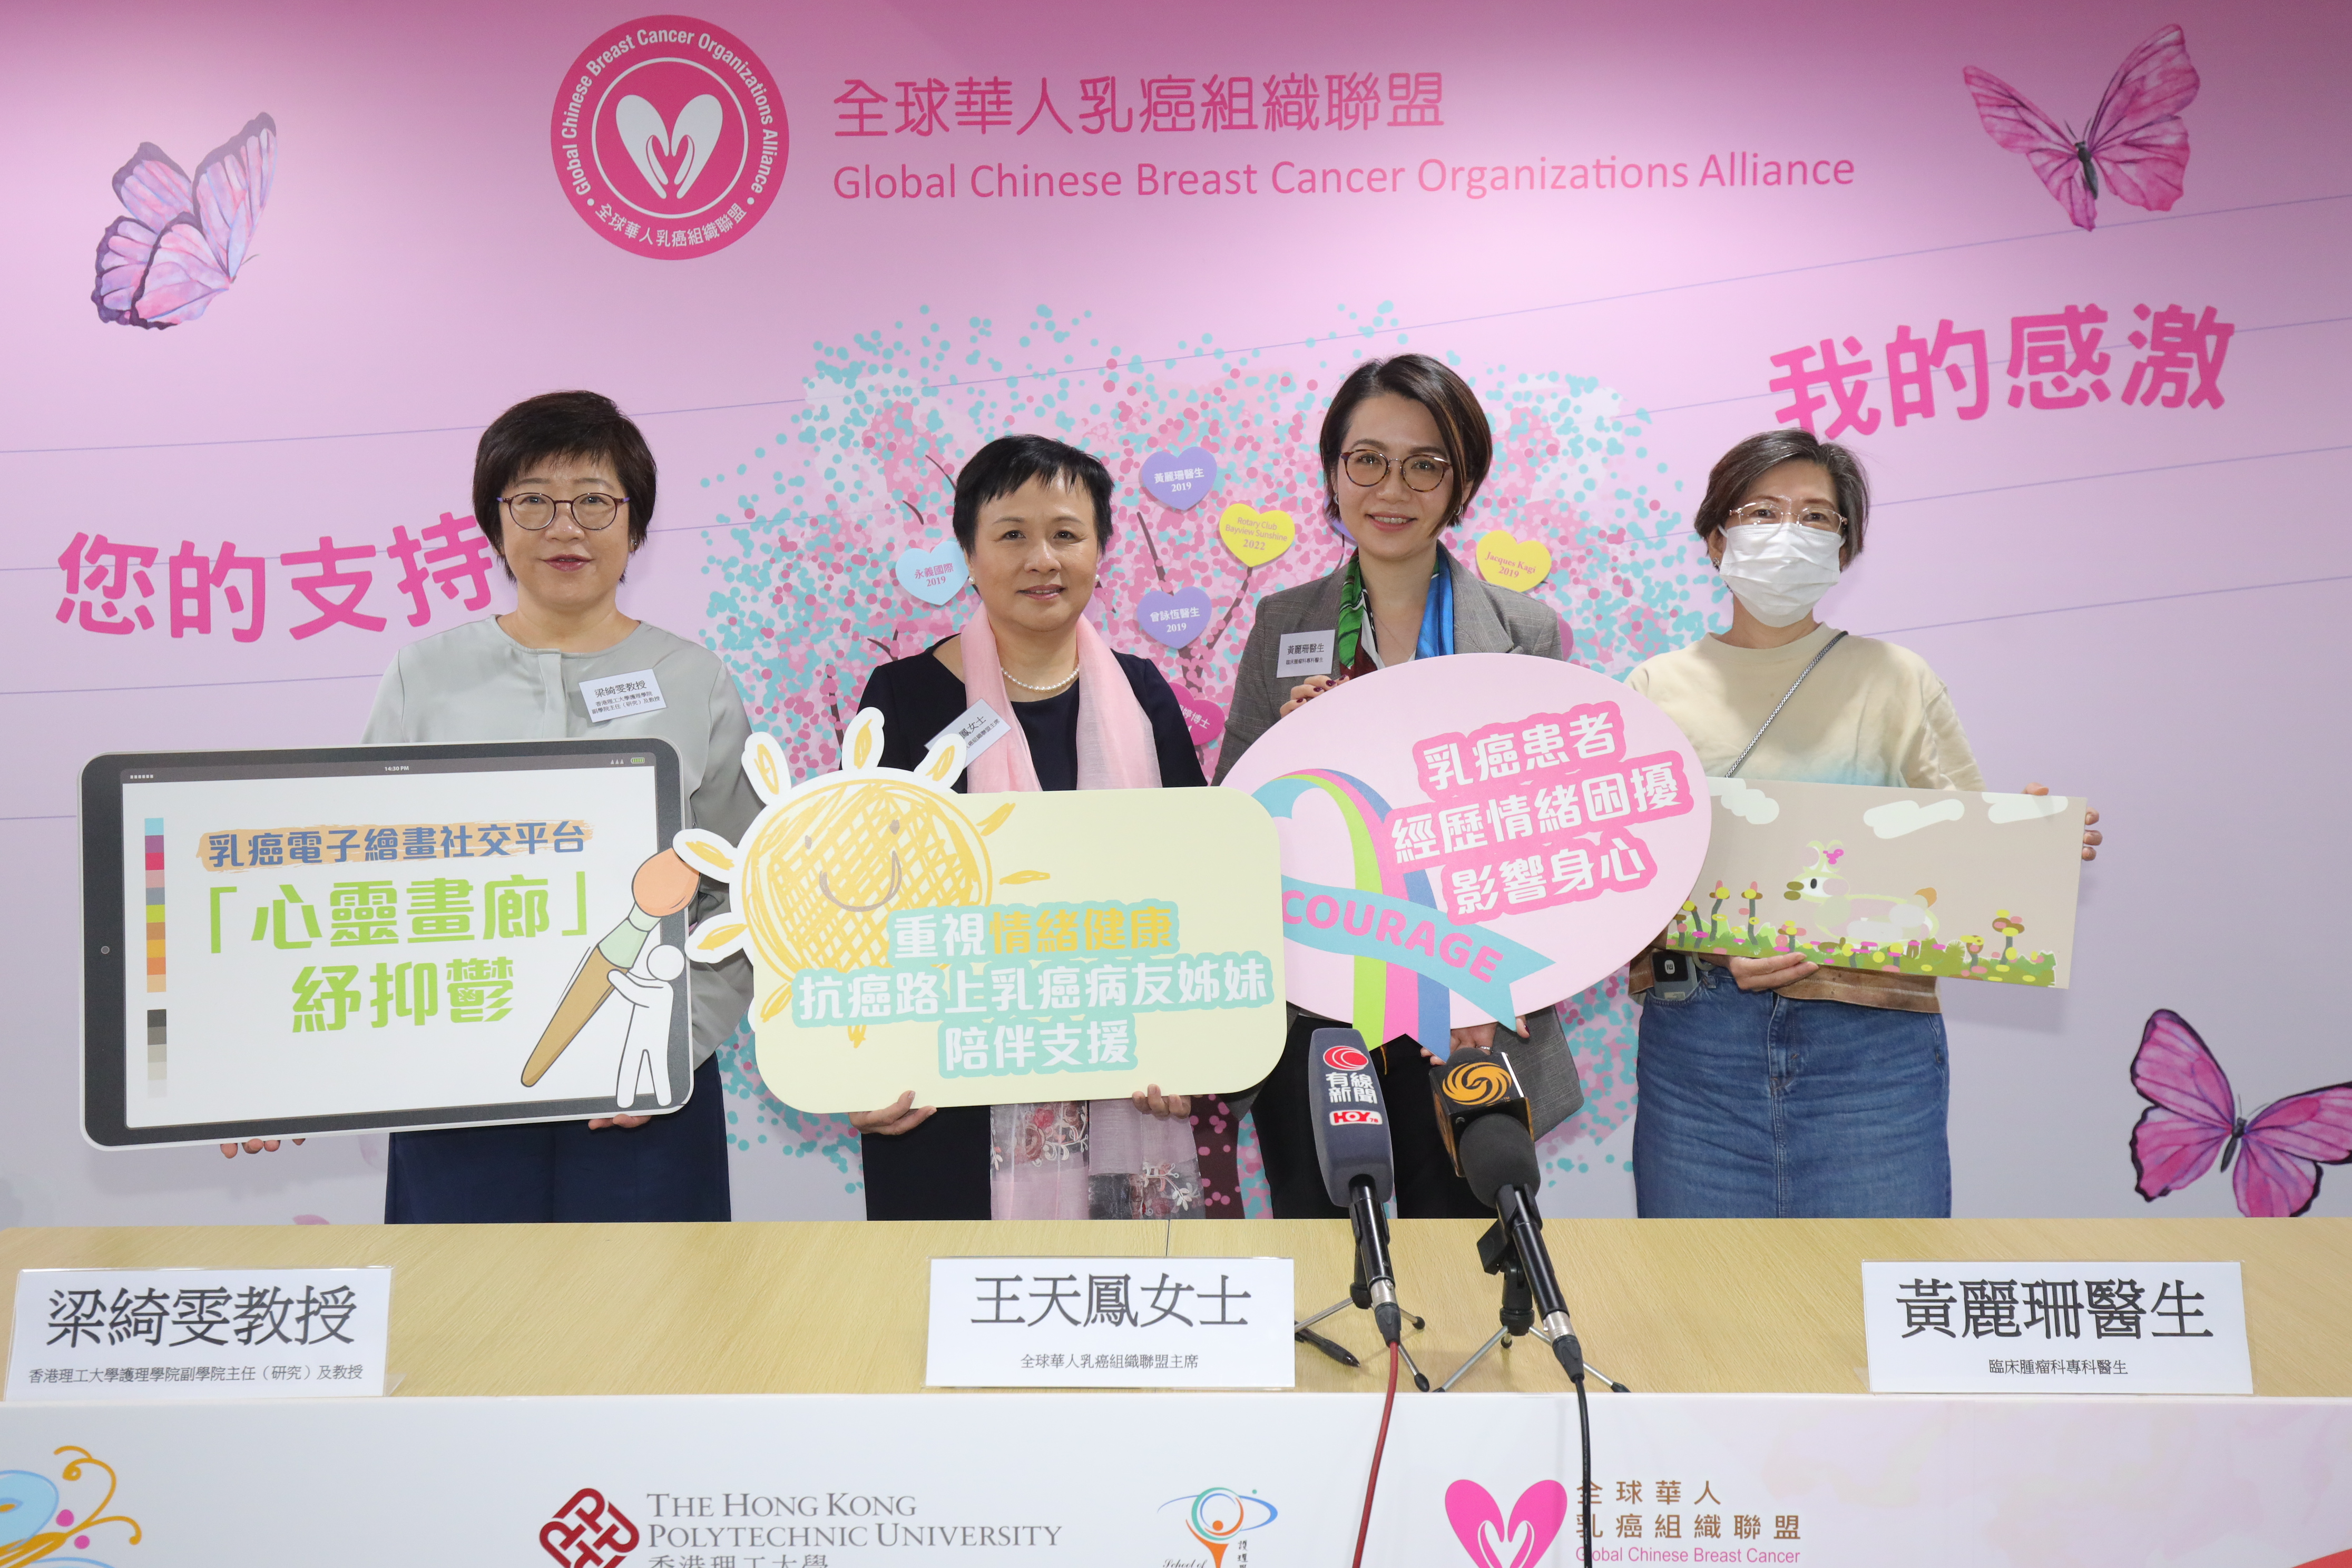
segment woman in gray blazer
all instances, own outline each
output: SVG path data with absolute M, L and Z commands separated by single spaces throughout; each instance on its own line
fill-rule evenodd
M 1358 547 L 1339 572 L 1264 598 L 1242 658 L 1218 768 L 1219 781 L 1268 727 L 1339 680 L 1420 658 L 1488 651 L 1563 658 L 1559 618 L 1541 602 L 1486 584 L 1439 543 L 1477 493 L 1492 461 L 1492 432 L 1475 394 L 1455 372 L 1423 354 L 1364 362 L 1338 388 L 1322 425 L 1319 443 L 1329 510 Z M 1448 1042 L 1391 1041 L 1379 1054 L 1397 1169 L 1397 1212 L 1402 1217 L 1481 1217 L 1487 1214 L 1453 1170 L 1439 1132 L 1424 1066 L 1459 1046 L 1493 1044 L 1495 1024 L 1453 1029 Z M 1252 1108 L 1276 1216 L 1302 1218 L 1345 1213 L 1328 1204 L 1317 1166 L 1307 1100 L 1307 1042 L 1314 1029 L 1335 1025 L 1294 1008 L 1283 1061 L 1258 1089 Z M 1583 1096 L 1555 1007 L 1521 1019 L 1513 1058 L 1530 1094 L 1538 1133 L 1576 1112 Z M 1294 682 L 1276 672 L 1282 637 L 1297 631 L 1328 631 L 1335 637 L 1334 673 Z

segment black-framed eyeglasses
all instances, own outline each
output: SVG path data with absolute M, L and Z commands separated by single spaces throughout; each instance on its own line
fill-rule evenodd
M 500 498 L 513 523 L 533 532 L 551 526 L 559 508 L 568 508 L 576 525 L 588 531 L 601 531 L 611 525 L 629 499 L 593 492 L 563 500 L 535 492 Z
M 1384 482 L 1392 466 L 1401 467 L 1405 486 L 1415 492 L 1429 493 L 1443 486 L 1450 472 L 1450 465 L 1445 458 L 1428 454 L 1412 454 L 1402 459 L 1392 459 L 1381 452 L 1368 448 L 1360 448 L 1342 455 L 1340 468 L 1351 482 L 1364 488 L 1374 488 Z

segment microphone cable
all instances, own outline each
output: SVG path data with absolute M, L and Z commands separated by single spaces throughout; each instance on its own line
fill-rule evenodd
M 1397 1342 L 1391 1341 L 1387 1388 L 1376 1445 L 1368 1479 L 1363 1510 L 1351 1568 L 1361 1568 L 1379 1473 L 1396 1392 L 1401 1350 Z
M 1593 1496 L 1591 1438 L 1585 1380 L 1580 1376 L 1573 1380 L 1578 1412 L 1581 1464 L 1581 1485 L 1579 1494 L 1581 1513 L 1583 1560 L 1585 1568 L 1591 1568 L 1593 1542 Z

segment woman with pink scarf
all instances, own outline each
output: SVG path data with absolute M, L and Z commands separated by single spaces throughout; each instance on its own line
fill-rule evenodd
M 1204 786 L 1206 782 L 1174 693 L 1150 660 L 1112 651 L 1084 616 L 1111 531 L 1111 476 L 1096 458 L 1045 437 L 1013 436 L 990 443 L 965 464 L 957 479 L 952 523 L 981 604 L 955 636 L 873 672 L 860 703 L 885 715 L 884 766 L 913 769 L 931 740 L 979 702 L 1006 721 L 1001 737 L 979 751 L 955 788 L 978 792 Z M 1152 1087 L 1130 1099 L 951 1108 L 916 1107 L 911 1090 L 888 1106 L 850 1117 L 862 1134 L 868 1219 L 1202 1217 L 1207 1211 L 1189 1097 Z

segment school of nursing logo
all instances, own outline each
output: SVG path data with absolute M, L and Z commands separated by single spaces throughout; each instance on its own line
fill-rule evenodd
M 763 61 L 731 33 L 694 17 L 655 15 L 621 24 L 588 45 L 563 78 L 557 92 L 551 132 L 555 169 L 575 213 L 614 245 L 638 255 L 684 260 L 712 253 L 740 239 L 772 206 L 785 167 L 789 140 L 785 110 Z
M 1279 1509 L 1254 1492 L 1245 1494 L 1223 1487 L 1214 1487 L 1169 1500 L 1159 1511 L 1182 1507 L 1186 1531 L 1210 1555 L 1202 1568 L 1247 1568 L 1248 1542 L 1240 1538 L 1270 1525 L 1279 1515 Z M 1227 1563 L 1228 1552 L 1237 1547 L 1232 1563 Z

